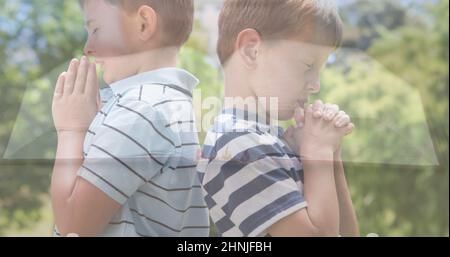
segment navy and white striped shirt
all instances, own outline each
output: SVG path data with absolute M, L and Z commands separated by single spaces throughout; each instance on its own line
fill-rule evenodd
M 204 188 L 204 197 L 210 211 L 210 215 L 216 226 L 219 233 L 223 236 L 265 236 L 269 227 L 281 219 L 307 206 L 303 196 L 303 167 L 298 157 L 281 138 L 284 132 L 281 128 L 258 122 L 258 117 L 248 112 L 234 109 L 229 109 L 223 111 L 217 118 L 213 127 L 208 133 L 205 142 L 201 160 L 198 166 L 200 179 Z
M 209 236 L 209 219 L 207 207 L 203 199 L 201 186 L 196 171 L 198 159 L 199 146 L 192 103 L 192 91 L 198 83 L 197 79 L 186 71 L 174 68 L 165 68 L 137 75 L 112 84 L 110 94 L 104 92 L 103 96 L 110 96 L 93 122 L 86 137 L 84 145 L 85 160 L 78 173 L 79 176 L 93 184 L 123 206 L 110 222 L 107 228 L 100 236 Z

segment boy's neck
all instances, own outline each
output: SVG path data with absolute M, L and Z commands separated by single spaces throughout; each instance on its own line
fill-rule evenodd
M 154 50 L 147 51 L 136 54 L 133 59 L 137 65 L 136 70 L 134 75 L 163 68 L 175 67 L 177 66 L 178 48 L 174 47 L 169 48 L 162 48 Z

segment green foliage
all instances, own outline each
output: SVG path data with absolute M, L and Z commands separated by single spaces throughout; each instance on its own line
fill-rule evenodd
M 380 30 L 385 29 L 391 31 L 405 24 L 406 23 L 407 15 L 405 7 L 400 5 L 398 1 L 381 0 L 375 1 L 358 1 L 354 1 L 350 4 L 343 7 L 340 12 L 343 20 L 346 26 L 345 31 L 346 36 L 343 44 L 347 47 L 357 48 L 362 50 L 366 50 L 371 46 L 372 42 L 380 36 Z
M 2 100 L 0 104 L 0 173 L 0 235 L 8 228 L 21 228 L 32 224 L 40 218 L 41 196 L 47 193 L 49 186 L 51 166 L 51 161 L 38 161 L 27 158 L 25 152 L 15 155 L 18 159 L 4 158 L 4 154 L 9 142 L 11 133 L 14 129 L 23 138 L 32 137 L 34 141 L 28 146 L 35 149 L 23 149 L 25 151 L 42 153 L 42 156 L 50 157 L 54 151 L 55 141 L 48 137 L 39 137 L 43 132 L 38 130 L 51 122 L 48 97 L 52 92 L 54 77 L 52 71 L 72 57 L 76 56 L 84 40 L 83 18 L 80 13 L 77 1 L 70 1 L 48 0 L 44 3 L 40 1 L 28 0 L 13 1 L 1 0 L 0 23 L 0 89 L 2 93 Z M 16 121 L 20 110 L 21 117 L 26 118 L 26 125 Z M 24 104 L 31 108 L 22 108 Z
M 323 75 L 323 89 L 320 96 L 328 101 L 338 103 L 355 118 L 357 130 L 345 143 L 345 157 L 348 162 L 346 168 L 353 198 L 360 222 L 362 234 L 375 233 L 386 236 L 424 235 L 429 236 L 448 236 L 448 207 L 448 174 L 449 170 L 448 161 L 448 55 L 448 1 L 442 0 L 435 5 L 423 6 L 422 22 L 418 22 L 417 18 L 391 30 L 385 27 L 378 30 L 379 36 L 374 40 L 366 53 L 346 49 L 338 52 L 337 61 Z

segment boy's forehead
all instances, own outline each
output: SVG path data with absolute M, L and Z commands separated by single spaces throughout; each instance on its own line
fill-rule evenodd
M 111 16 L 114 12 L 114 8 L 103 0 L 88 0 L 86 1 L 85 1 L 83 9 L 84 10 L 85 26 L 89 26 L 93 23 Z
M 104 0 L 86 0 L 82 3 L 84 3 L 83 9 L 85 12 L 89 12 L 93 10 L 97 9 L 102 6 L 103 3 L 104 5 Z
M 83 7 L 84 13 L 86 17 L 95 16 L 103 16 L 107 14 L 108 12 L 112 12 L 114 9 L 112 5 L 107 3 L 105 0 L 86 0 Z
M 281 40 L 288 50 L 299 52 L 308 53 L 312 55 L 328 55 L 335 51 L 335 48 L 328 46 L 309 42 L 301 40 L 294 39 L 290 39 L 288 40 Z
M 88 1 L 84 1 L 83 11 L 86 23 L 87 26 L 90 20 L 91 21 L 95 20 L 95 14 L 98 13 L 99 6 L 98 2 L 100 2 L 97 0 L 86 0 Z

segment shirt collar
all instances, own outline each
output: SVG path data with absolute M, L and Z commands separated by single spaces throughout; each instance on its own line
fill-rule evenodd
M 138 74 L 113 83 L 110 86 L 113 93 L 116 96 L 124 95 L 125 92 L 131 89 L 138 87 L 142 85 L 151 84 L 174 85 L 186 90 L 192 92 L 195 87 L 199 84 L 199 80 L 194 76 L 188 72 L 182 69 L 176 68 L 163 68 L 155 70 Z
M 271 121 L 268 121 L 263 117 L 254 112 L 235 108 L 230 108 L 228 109 L 224 109 L 222 110 L 222 114 L 228 115 L 232 115 L 235 119 L 239 120 L 243 120 L 249 123 L 250 128 L 255 127 L 257 131 L 259 131 L 265 133 L 275 133 L 278 137 L 282 137 L 284 133 L 284 129 L 280 126 L 267 123 Z

